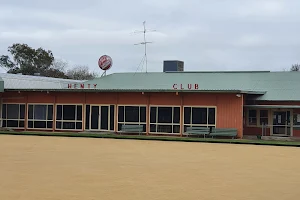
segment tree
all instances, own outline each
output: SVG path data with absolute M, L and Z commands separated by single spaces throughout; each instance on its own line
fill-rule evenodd
M 21 73 L 25 75 L 34 75 L 35 73 L 39 73 L 43 76 L 61 78 L 67 78 L 65 74 L 62 69 L 55 68 L 54 63 L 54 56 L 50 50 L 46 50 L 42 48 L 35 49 L 31 47 L 26 44 L 22 44 L 16 43 L 9 47 L 8 46 L 8 51 L 12 56 L 4 55 L 0 56 L 0 66 L 6 69 L 8 73 L 12 73 L 14 74 Z
M 299 71 L 300 69 L 300 65 L 299 64 L 296 64 L 292 65 L 292 66 L 290 70 L 291 71 Z
M 61 78 L 69 79 L 70 78 L 66 75 L 65 71 L 68 67 L 68 62 L 64 61 L 61 59 L 55 59 L 52 64 L 51 68 L 47 71 L 47 75 L 48 77 Z
M 98 75 L 94 72 L 90 72 L 88 67 L 86 66 L 77 66 L 73 68 L 69 70 L 68 70 L 66 74 L 69 78 L 77 80 L 89 80 L 93 79 Z

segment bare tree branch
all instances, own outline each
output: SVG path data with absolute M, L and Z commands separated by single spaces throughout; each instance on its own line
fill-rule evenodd
M 80 66 L 76 66 L 72 69 L 68 70 L 66 74 L 69 78 L 77 80 L 89 80 L 93 79 L 98 75 L 94 72 L 90 72 L 88 66 L 82 66 L 78 65 Z
M 290 70 L 291 71 L 299 71 L 300 69 L 300 65 L 298 63 L 293 65 L 292 66 Z

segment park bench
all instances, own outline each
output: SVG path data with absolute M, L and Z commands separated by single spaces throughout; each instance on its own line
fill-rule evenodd
M 141 134 L 143 131 L 143 125 L 122 125 L 121 130 L 121 132 L 128 133 L 137 133 Z
M 232 137 L 233 140 L 236 136 L 237 138 L 237 129 L 231 128 L 212 128 L 212 130 L 210 134 L 209 134 L 212 138 L 215 137 Z
M 187 127 L 185 133 L 187 136 L 192 135 L 203 136 L 205 138 L 206 135 L 209 135 L 210 131 L 210 128 L 204 127 Z

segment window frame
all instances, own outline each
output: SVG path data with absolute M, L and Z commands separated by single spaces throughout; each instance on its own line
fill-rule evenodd
M 54 124 L 54 113 L 56 117 L 56 113 L 53 111 L 55 111 L 55 107 L 53 103 L 44 103 L 46 104 L 38 103 L 27 103 L 27 116 L 26 114 L 27 120 L 27 129 L 38 129 L 42 130 L 40 129 L 47 130 L 53 130 L 53 129 L 56 124 Z M 34 106 L 37 105 L 47 106 L 46 115 L 46 120 L 41 120 L 29 119 L 29 106 L 32 105 Z M 34 128 L 34 121 L 41 121 L 46 122 L 46 128 Z M 48 106 L 52 106 L 51 105 L 53 106 L 52 111 L 52 120 L 48 120 Z M 52 128 L 47 128 L 47 122 L 52 122 Z M 33 122 L 33 128 L 29 128 L 29 122 Z M 34 108 L 33 110 L 33 117 L 34 115 Z
M 26 103 L 1 103 L 1 127 L 3 127 L 3 122 L 6 121 L 6 126 L 4 128 L 21 129 L 25 129 L 26 127 L 25 120 L 26 122 Z M 7 118 L 7 105 L 18 105 L 19 107 L 18 119 L 11 119 Z M 18 121 L 18 127 L 11 127 L 7 126 L 7 121 Z M 24 105 L 24 119 L 22 119 L 20 118 L 20 114 L 21 112 L 20 113 L 21 108 L 20 110 L 21 105 Z M 3 116 L 3 105 L 6 105 L 6 116 L 4 119 Z M 24 127 L 20 126 L 20 121 L 24 123 Z
M 175 135 L 180 135 L 182 115 L 181 116 L 182 110 L 180 105 L 149 105 L 149 116 L 148 114 L 149 120 L 149 133 L 152 134 L 166 134 L 164 135 L 173 134 L 171 135 L 177 134 Z M 167 107 L 167 108 L 171 107 L 172 109 L 172 123 L 158 123 L 158 108 L 160 107 Z M 162 132 L 158 132 L 158 126 L 161 125 L 167 125 L 172 126 L 172 133 Z M 154 108 L 152 107 L 156 108 L 156 121 L 155 123 L 151 123 L 151 108 Z M 179 123 L 174 123 L 174 108 L 179 108 Z M 174 133 L 174 126 L 179 126 L 179 133 Z M 151 129 L 151 125 L 156 125 L 156 132 L 152 132 Z
M 146 133 L 147 131 L 147 107 L 149 107 L 145 104 L 118 104 L 117 106 L 116 104 L 115 110 L 117 119 L 116 120 L 117 124 L 114 125 L 118 128 L 117 129 L 116 132 L 120 132 L 119 127 L 118 129 L 120 123 L 121 124 L 123 125 L 126 124 L 131 125 L 129 124 L 136 125 L 145 125 L 145 131 L 141 133 Z M 125 120 L 127 119 L 125 118 L 126 114 L 125 107 L 139 107 L 139 122 L 126 122 Z M 124 118 L 124 122 L 119 122 L 119 107 L 124 107 L 124 111 L 123 115 Z M 146 120 L 145 122 L 141 122 L 140 107 L 145 107 L 145 114 Z
M 267 119 L 268 123 L 266 124 L 269 125 L 269 113 L 270 113 L 268 109 L 259 109 L 259 120 L 258 124 L 261 128 L 262 127 L 261 120 L 262 119 Z M 267 117 L 261 117 L 261 111 L 267 111 Z
M 183 129 L 184 131 L 185 127 L 217 127 L 217 106 L 202 106 L 190 105 L 186 105 L 184 106 L 183 107 Z M 193 108 L 206 108 L 207 112 L 206 120 L 206 124 L 193 124 L 192 121 L 193 111 L 192 113 Z M 211 108 L 215 109 L 214 124 L 209 124 L 209 109 L 213 109 Z M 189 108 L 191 109 L 190 116 L 190 124 L 186 124 L 184 118 L 185 120 L 185 108 Z
M 85 113 L 84 106 L 86 104 L 68 104 L 58 103 L 56 104 L 55 105 L 55 125 L 54 123 L 55 130 L 72 131 L 76 131 L 80 130 L 83 131 L 84 129 L 84 117 L 85 119 L 84 111 Z M 71 105 L 76 106 L 75 115 L 75 120 L 63 120 L 63 107 L 62 108 L 62 119 L 60 120 L 57 119 L 57 107 L 59 106 L 64 106 L 66 105 Z M 75 124 L 75 129 L 63 129 L 63 122 L 74 122 Z M 82 115 L 81 120 L 77 120 L 77 106 L 82 106 Z M 82 124 L 81 129 L 77 129 L 76 126 L 77 123 L 81 123 Z M 58 128 L 57 126 L 57 122 L 61 122 L 62 124 L 61 128 Z
M 87 114 L 86 106 L 90 106 L 89 113 L 89 129 L 87 129 L 86 124 L 85 122 L 84 125 L 84 130 L 97 131 L 103 131 L 110 132 L 114 132 L 115 128 L 115 120 L 116 106 L 117 108 L 116 104 L 85 104 L 84 107 L 85 111 L 84 116 L 86 120 L 86 112 Z M 109 111 L 108 112 L 108 130 L 102 129 L 101 128 L 101 116 L 98 121 L 98 124 L 100 128 L 96 129 L 91 129 L 91 125 L 92 121 L 91 122 L 92 110 L 92 106 L 96 106 L 99 107 L 99 112 L 101 112 L 101 107 L 104 106 L 108 106 Z M 111 131 L 111 110 L 110 106 L 114 106 L 114 114 L 113 118 L 114 124 L 112 128 L 113 128 Z
M 261 120 L 260 111 L 263 110 L 267 111 L 268 113 L 268 126 L 270 123 L 270 119 L 272 119 L 270 114 L 271 114 L 271 110 L 270 109 L 256 108 L 250 108 L 246 110 L 246 123 L 247 127 L 252 127 L 261 128 L 262 126 L 260 122 Z M 250 120 L 249 116 L 250 110 L 256 110 L 256 118 L 257 120 L 256 124 L 249 124 L 249 118 Z M 267 118 L 265 117 L 264 117 L 262 118 Z
M 259 109 L 248 109 L 247 112 L 247 126 L 250 127 L 258 127 L 259 123 L 259 112 L 260 114 Z M 255 110 L 256 112 L 256 118 L 255 116 L 256 120 L 256 124 L 252 124 L 248 123 L 250 122 L 250 112 L 251 110 Z

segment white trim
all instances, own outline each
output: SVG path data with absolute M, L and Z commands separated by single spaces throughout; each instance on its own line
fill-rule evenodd
M 203 108 L 217 108 L 217 106 L 212 106 L 198 105 L 185 105 L 182 107 L 190 107 Z
M 247 127 L 259 127 L 259 122 L 258 124 L 259 118 L 259 113 L 260 115 L 259 110 L 260 109 L 250 109 L 252 108 L 246 110 L 246 123 Z M 255 110 L 256 112 L 256 124 L 252 123 L 254 124 L 249 124 L 249 120 L 250 118 L 249 116 L 250 110 Z M 253 118 L 252 116 L 251 118 Z
M 54 126 L 55 130 L 59 130 L 76 131 L 80 130 L 83 131 L 84 129 L 83 118 L 85 117 L 84 114 L 84 105 L 86 104 L 68 104 L 56 103 L 55 106 L 55 116 L 54 120 L 55 122 Z M 75 113 L 75 120 L 63 120 L 63 107 L 64 106 L 66 105 L 69 105 L 76 106 Z M 74 122 L 75 124 L 75 129 L 63 129 L 63 122 Z M 77 120 L 77 106 L 82 106 L 82 113 L 81 120 Z M 62 118 L 61 120 L 58 120 L 57 117 L 58 112 L 56 111 L 58 110 L 57 108 L 58 106 L 62 106 L 61 118 Z M 82 128 L 81 129 L 77 129 L 76 126 L 76 124 L 77 122 L 82 124 Z M 59 129 L 56 125 L 57 122 L 61 122 L 61 126 Z
M 111 106 L 115 107 L 114 108 L 114 112 L 116 109 L 116 105 L 114 104 L 85 104 L 85 108 L 86 110 L 86 106 L 90 106 L 89 109 L 89 117 L 88 115 L 89 121 L 89 127 L 87 130 L 86 123 L 84 125 L 84 129 L 86 130 L 95 131 L 99 131 L 114 132 L 114 127 L 109 127 L 111 126 L 111 122 L 110 117 L 112 110 L 111 111 Z M 101 124 L 101 107 L 108 107 L 108 120 L 107 118 L 108 124 L 108 129 L 102 129 Z M 98 129 L 93 129 L 91 128 L 92 120 L 91 121 L 92 113 L 92 107 L 98 107 L 99 109 L 99 114 L 98 112 L 99 117 L 98 118 Z M 86 112 L 85 115 L 85 120 L 87 116 L 86 117 Z M 113 128 L 112 130 L 110 129 Z
M 6 125 L 5 128 L 21 129 L 25 129 L 26 125 L 25 127 L 26 111 L 26 103 L 3 103 L 1 107 L 1 112 L 2 122 L 5 121 L 6 121 Z M 7 105 L 18 105 L 18 119 L 11 119 L 7 118 L 8 113 L 7 110 Z M 7 121 L 18 121 L 18 127 L 13 127 L 7 126 Z M 20 113 L 21 104 L 22 105 L 24 105 L 24 119 L 20 118 L 21 111 Z M 3 118 L 2 113 L 3 104 L 4 105 L 6 105 L 6 118 Z M 24 122 L 24 127 L 20 127 L 20 122 Z M 3 128 L 3 123 L 2 126 Z
M 289 137 L 293 136 L 293 110 L 291 109 L 272 109 L 271 112 L 271 117 L 272 121 L 270 129 L 270 135 L 272 136 L 291 136 Z M 286 118 L 287 116 L 287 112 L 290 112 L 290 125 L 287 124 L 283 125 L 274 125 L 273 119 L 274 113 L 275 112 L 285 112 L 286 114 Z M 276 134 L 272 133 L 274 132 L 274 126 L 278 126 L 285 127 L 285 134 Z M 290 135 L 288 133 L 288 127 L 290 127 Z
M 130 104 L 122 105 L 124 104 L 118 104 L 117 107 L 117 130 L 115 131 L 120 132 L 119 128 L 119 124 L 123 124 L 121 125 L 128 124 L 134 124 L 143 125 L 147 126 L 147 105 L 143 104 L 134 105 Z M 125 107 L 138 107 L 139 109 L 139 121 L 137 122 L 126 122 L 126 114 L 125 109 L 126 111 Z M 123 118 L 124 118 L 124 122 L 119 122 L 119 107 L 124 107 Z M 146 118 L 145 122 L 141 122 L 141 117 L 140 113 L 141 107 L 144 107 L 145 109 L 145 120 Z M 147 131 L 147 127 L 145 127 L 145 131 L 141 132 L 144 133 Z
M 181 112 L 181 106 L 179 105 L 151 105 L 153 104 L 149 105 L 149 133 L 152 134 L 179 134 L 180 136 L 180 130 Z M 164 123 L 158 122 L 158 108 L 172 108 L 172 116 L 171 123 Z M 171 126 L 172 128 L 172 133 L 162 132 L 158 131 L 158 126 L 165 126 L 163 125 L 167 126 Z M 179 108 L 179 121 L 178 123 L 174 123 L 174 108 Z M 151 108 L 156 108 L 156 112 L 155 123 L 151 122 Z M 174 133 L 174 126 L 179 126 L 179 131 L 178 133 Z M 155 125 L 156 127 L 156 131 L 154 132 L 151 131 L 151 125 Z
M 34 130 L 34 129 L 41 130 L 52 130 L 54 125 L 54 115 L 53 117 L 54 111 L 54 104 L 52 103 L 47 104 L 37 103 L 27 103 L 27 129 Z M 36 105 L 45 106 L 46 106 L 46 120 L 42 120 L 34 119 L 34 110 Z M 46 127 L 44 128 L 36 128 L 34 127 L 34 123 L 35 121 L 46 122 Z M 48 108 L 49 106 L 53 106 L 52 111 L 52 120 L 48 120 L 47 117 L 48 119 Z M 29 106 L 33 105 L 31 106 L 33 106 L 33 119 L 29 119 Z M 52 122 L 52 128 L 47 128 L 47 124 L 48 122 Z M 33 122 L 33 128 L 29 127 L 29 122 Z
M 3 102 L 3 98 L 2 97 L 0 102 L 1 102 L 0 106 L 0 110 L 1 114 L 0 112 L 1 120 L 0 127 L 3 127 L 3 120 L 2 116 L 3 112 L 2 114 L 3 106 L 2 108 Z
M 258 124 L 256 124 L 260 127 L 262 127 L 261 120 L 262 119 L 267 119 L 268 123 L 267 125 L 269 125 L 269 116 L 270 110 L 268 109 L 262 109 L 264 108 L 257 110 L 259 111 L 258 116 L 259 114 L 258 120 Z M 261 117 L 261 111 L 267 111 L 267 117 Z
M 183 131 L 185 126 L 191 127 L 193 126 L 200 127 L 217 127 L 217 106 L 207 106 L 209 107 L 203 106 L 183 106 Z M 206 119 L 207 123 L 205 124 L 193 124 L 192 121 L 192 109 L 195 108 L 205 108 L 207 111 Z M 190 123 L 192 124 L 185 124 L 185 119 L 184 121 L 185 117 L 185 108 L 189 108 L 191 109 L 190 118 Z M 209 124 L 209 109 L 213 109 L 211 108 L 215 109 L 214 120 L 215 123 L 213 124 Z

